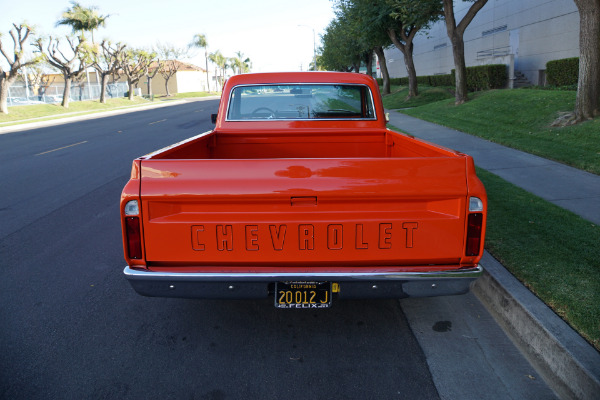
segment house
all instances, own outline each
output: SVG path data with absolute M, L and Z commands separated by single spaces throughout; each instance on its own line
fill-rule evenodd
M 160 61 L 164 64 L 165 74 L 163 74 L 159 71 L 151 80 L 152 93 L 156 95 L 165 95 L 167 92 L 165 84 L 166 80 L 164 76 L 169 74 L 174 71 L 168 80 L 169 93 L 171 94 L 208 91 L 207 82 L 207 74 L 205 69 L 189 63 L 185 63 L 177 60 Z M 143 77 L 138 84 L 142 91 L 142 94 L 147 95 L 149 92 L 148 84 L 149 78 Z M 151 76 L 158 66 L 158 62 L 153 62 L 148 69 Z M 210 88 L 211 90 L 215 90 L 213 81 Z M 210 72 L 209 79 L 212 78 Z

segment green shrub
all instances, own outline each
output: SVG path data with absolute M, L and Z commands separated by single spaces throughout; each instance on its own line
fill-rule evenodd
M 430 86 L 452 86 L 456 83 L 454 83 L 453 75 L 449 74 L 446 74 L 442 75 L 437 75 L 429 76 L 429 82 Z
M 507 66 L 503 64 L 488 65 L 472 67 L 467 67 L 467 86 L 470 91 L 495 89 L 505 87 L 507 83 L 508 77 Z M 454 69 L 451 74 L 423 76 L 418 76 L 417 81 L 418 85 L 436 86 L 455 86 Z M 404 86 L 408 85 L 408 76 L 401 78 L 390 78 L 390 85 Z M 377 78 L 379 85 L 383 84 L 382 78 Z
M 402 86 L 407 85 L 408 85 L 408 77 L 403 77 L 405 78 L 390 78 L 390 85 Z M 383 79 L 381 78 L 376 78 L 377 81 L 380 86 L 384 85 L 383 84 Z
M 502 88 L 506 86 L 508 77 L 507 66 L 503 64 L 493 64 L 487 65 L 467 67 L 467 89 L 470 91 L 475 91 Z M 451 73 L 453 85 L 455 85 L 455 81 L 454 77 L 455 71 L 454 68 Z
M 573 58 L 569 58 L 551 61 L 546 64 L 546 73 L 548 84 L 554 86 L 563 86 L 576 85 L 578 81 L 579 67 L 579 60 L 578 56 Z

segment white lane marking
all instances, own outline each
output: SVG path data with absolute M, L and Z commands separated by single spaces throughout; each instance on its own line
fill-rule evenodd
M 148 124 L 149 125 L 150 125 L 166 121 L 168 119 L 162 119 L 164 120 L 155 121 Z
M 87 143 L 87 141 L 82 141 L 84 142 L 81 142 L 70 145 L 55 149 L 40 153 L 34 155 L 37 156 L 42 155 L 57 151 L 82 144 Z

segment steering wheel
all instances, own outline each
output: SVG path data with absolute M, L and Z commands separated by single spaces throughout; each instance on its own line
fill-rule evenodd
M 271 109 L 267 107 L 259 107 L 252 112 L 253 117 L 254 116 L 260 113 L 265 113 L 263 112 L 269 113 L 268 117 L 266 118 L 270 119 L 275 118 L 275 112 Z

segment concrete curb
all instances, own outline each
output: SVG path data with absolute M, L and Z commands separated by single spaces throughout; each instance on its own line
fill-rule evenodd
M 179 105 L 192 101 L 198 101 L 219 99 L 221 97 L 215 96 L 209 96 L 205 97 L 193 98 L 164 102 L 160 102 L 141 106 L 129 106 L 122 108 L 106 111 L 94 112 L 89 114 L 79 115 L 68 117 L 60 117 L 53 119 L 15 125 L 0 126 L 0 135 L 3 134 L 38 128 L 58 125 L 85 120 L 100 118 L 117 115 L 157 108 Z
M 563 399 L 597 399 L 600 394 L 600 353 L 576 332 L 524 286 L 486 251 L 481 263 L 485 270 L 485 274 L 474 283 L 472 290 L 520 350 L 552 389 Z

